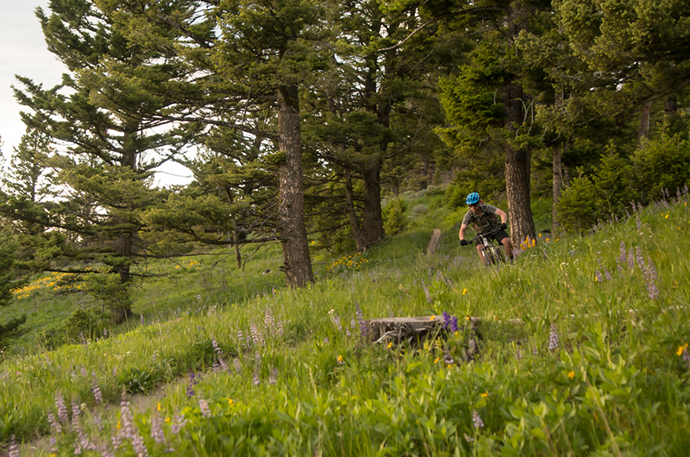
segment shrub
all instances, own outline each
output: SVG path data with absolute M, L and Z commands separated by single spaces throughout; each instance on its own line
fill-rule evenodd
M 5 323 L 0 323 L 0 352 L 6 347 L 9 340 L 17 337 L 21 335 L 22 331 L 21 327 L 26 321 L 26 315 L 19 316 L 21 317 L 11 319 Z
M 628 160 L 619 156 L 613 147 L 609 147 L 606 155 L 602 157 L 600 166 L 596 168 L 592 176 L 581 176 L 574 179 L 570 187 L 565 190 L 558 204 L 558 217 L 564 229 L 571 232 L 583 232 L 588 230 L 600 220 L 605 220 L 624 215 L 627 207 L 634 198 L 633 177 L 632 167 Z
M 663 198 L 662 189 L 675 193 L 676 189 L 682 189 L 690 180 L 690 142 L 679 135 L 672 136 L 662 135 L 661 139 L 648 142 L 644 147 L 637 150 L 633 158 L 633 164 L 635 171 L 635 186 L 638 192 L 638 199 L 647 204 L 651 200 Z
M 389 235 L 396 235 L 404 232 L 407 227 L 406 204 L 401 200 L 396 198 L 389 201 L 384 210 L 384 230 Z

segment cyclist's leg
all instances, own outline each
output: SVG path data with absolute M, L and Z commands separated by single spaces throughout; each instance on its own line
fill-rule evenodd
M 476 248 L 479 256 L 483 264 L 488 266 L 488 261 L 484 253 L 484 249 L 482 244 L 478 241 L 477 240 Z
M 513 249 L 512 242 L 509 236 L 504 232 L 502 231 L 497 234 L 497 239 L 505 248 L 506 258 L 511 259 L 513 258 Z

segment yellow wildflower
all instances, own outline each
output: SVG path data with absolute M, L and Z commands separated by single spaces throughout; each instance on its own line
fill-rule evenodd
M 170 422 L 170 418 L 168 417 L 166 417 L 165 420 L 166 423 L 169 423 Z
M 121 422 L 122 421 L 118 420 L 116 428 L 119 429 L 121 428 Z
M 391 348 L 393 344 L 392 342 L 389 342 L 388 346 L 387 347 L 387 348 Z
M 469 289 L 464 288 L 466 289 L 463 289 L 462 294 L 463 295 L 465 295 L 468 290 Z
M 679 347 L 676 353 L 679 356 L 681 356 L 685 349 L 687 349 L 688 345 L 688 343 L 687 343 L 684 345 L 679 346 Z
M 160 411 L 161 409 L 161 405 L 159 401 L 157 404 L 157 411 Z
M 436 316 L 432 315 L 429 320 L 433 320 L 436 318 L 434 317 Z
M 434 360 L 434 364 L 435 364 L 439 361 L 440 357 L 438 357 Z
M 573 379 L 575 377 L 575 373 L 574 371 L 570 371 L 567 375 L 567 376 L 569 379 Z
M 487 398 L 489 396 L 488 392 L 484 392 L 486 393 L 481 394 L 482 398 Z
M 228 400 L 229 405 L 233 405 L 233 401 L 230 397 Z

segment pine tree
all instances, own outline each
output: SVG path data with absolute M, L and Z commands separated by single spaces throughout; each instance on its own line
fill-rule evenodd
M 22 115 L 26 124 L 58 144 L 58 156 L 50 162 L 57 171 L 57 181 L 65 187 L 58 204 L 45 208 L 46 224 L 69 234 L 70 248 L 62 251 L 64 255 L 107 265 L 111 274 L 118 274 L 123 289 L 127 287 L 135 257 L 142 254 L 145 247 L 140 242 L 141 212 L 162 200 L 162 192 L 152 188 L 152 172 L 175 154 L 184 138 L 183 132 L 177 131 L 159 113 L 174 106 L 183 95 L 185 85 L 178 82 L 185 77 L 185 69 L 163 59 L 160 52 L 138 46 L 125 38 L 110 10 L 101 8 L 91 0 L 51 0 L 49 16 L 40 8 L 36 10 L 49 48 L 65 65 L 67 70 L 60 85 L 47 90 L 27 78 L 19 78 L 23 88 L 14 90 L 18 100 L 33 111 Z M 132 313 L 127 304 L 118 305 L 113 310 L 116 320 L 120 321 Z

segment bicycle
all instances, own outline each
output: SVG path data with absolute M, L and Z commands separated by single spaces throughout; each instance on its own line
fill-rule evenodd
M 475 238 L 468 240 L 468 245 L 472 244 L 478 239 L 483 248 L 484 255 L 488 265 L 492 265 L 497 266 L 501 263 L 506 263 L 505 255 L 499 248 L 493 244 L 494 239 L 490 237 L 501 230 L 500 226 L 493 230 L 482 234 L 478 234 Z

